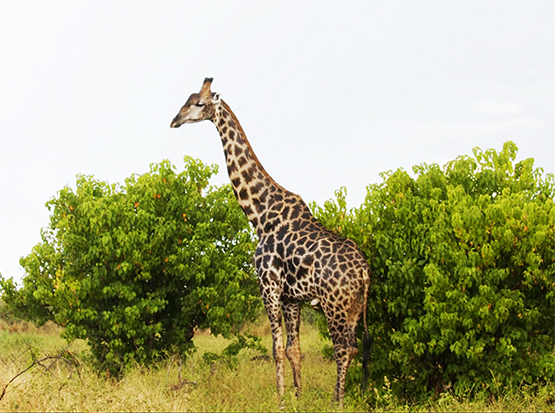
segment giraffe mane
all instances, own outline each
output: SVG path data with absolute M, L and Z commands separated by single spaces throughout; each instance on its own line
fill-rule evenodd
M 239 131 L 244 139 L 250 150 L 250 153 L 253 157 L 254 161 L 258 164 L 263 175 L 271 182 L 277 187 L 285 192 L 290 194 L 296 197 L 301 198 L 299 195 L 295 194 L 288 190 L 283 187 L 275 181 L 265 169 L 262 164 L 257 157 L 250 143 L 246 137 L 246 135 L 238 119 L 227 103 L 223 100 L 220 100 L 220 103 L 224 108 L 230 115 L 235 123 Z

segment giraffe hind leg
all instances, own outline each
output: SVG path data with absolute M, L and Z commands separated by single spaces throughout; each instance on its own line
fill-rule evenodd
M 334 342 L 334 357 L 337 367 L 337 379 L 334 391 L 334 400 L 338 402 L 341 409 L 343 406 L 343 402 L 345 391 L 346 374 L 349 366 L 358 353 L 358 349 L 356 345 L 355 328 L 351 331 L 346 332 L 339 337 L 335 334 L 335 340 L 333 340 L 334 335 L 332 335 L 332 339 Z
M 334 356 L 337 366 L 337 380 L 334 392 L 334 398 L 338 403 L 342 409 L 345 390 L 345 383 L 347 370 L 350 364 L 358 353 L 358 349 L 356 335 L 356 329 L 361 313 L 365 307 L 364 302 L 366 294 L 362 290 L 354 299 L 350 307 L 346 312 L 345 309 L 330 312 L 328 319 L 328 323 L 332 340 L 334 344 Z

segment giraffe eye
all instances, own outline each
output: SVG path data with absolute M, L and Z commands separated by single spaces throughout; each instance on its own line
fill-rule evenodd
M 197 105 L 195 106 L 202 107 L 204 106 L 204 103 L 199 102 L 195 104 Z

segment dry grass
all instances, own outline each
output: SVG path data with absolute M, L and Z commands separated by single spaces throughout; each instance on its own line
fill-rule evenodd
M 62 328 L 52 322 L 47 322 L 44 326 L 38 327 L 31 322 L 23 321 L 19 321 L 15 323 L 9 323 L 4 320 L 0 319 L 0 332 L 5 331 L 12 333 L 28 333 L 46 336 L 58 335 L 62 332 Z
M 185 374 L 196 379 L 197 384 L 190 392 L 191 397 L 190 410 L 195 411 L 275 411 L 280 404 L 275 387 L 275 367 L 272 359 L 252 359 L 261 354 L 246 349 L 240 355 L 239 362 L 236 368 L 219 365 L 206 366 L 198 353 L 187 362 Z M 332 401 L 332 394 L 335 383 L 335 364 L 322 358 L 320 350 L 322 342 L 316 330 L 302 328 L 301 333 L 303 361 L 302 360 L 303 392 L 301 399 L 296 400 L 290 367 L 286 362 L 286 395 L 283 403 L 285 411 L 336 411 L 337 407 Z M 195 338 L 196 347 L 219 353 L 227 344 L 224 340 L 208 336 L 199 336 Z M 272 344 L 268 326 L 263 324 L 249 327 L 249 333 L 267 332 L 263 337 L 263 344 L 271 350 Z
M 68 348 L 66 342 L 57 335 L 43 336 L 33 333 L 8 333 L 4 331 L 0 334 L 0 395 L 6 387 L 6 392 L 0 403 L 0 411 L 186 411 L 189 400 L 186 385 L 174 386 L 177 382 L 177 369 L 154 368 L 149 369 L 138 366 L 130 371 L 119 381 L 97 374 L 80 360 L 86 358 L 87 344 L 79 339 Z M 10 383 L 10 381 L 29 366 L 33 366 Z M 58 356 L 63 353 L 63 358 Z
M 42 330 L 32 326 L 19 326 L 9 331 L 0 328 L 0 395 L 5 387 L 6 392 L 0 403 L 0 411 L 277 411 L 280 405 L 275 388 L 275 371 L 273 361 L 252 358 L 261 354 L 247 349 L 240 353 L 235 368 L 222 363 L 209 365 L 203 361 L 202 353 L 207 350 L 218 354 L 229 342 L 222 338 L 213 337 L 206 332 L 198 332 L 193 339 L 199 350 L 182 365 L 176 357 L 169 357 L 157 366 L 147 368 L 139 366 L 129 370 L 122 379 L 116 380 L 96 373 L 81 361 L 87 358 L 87 344 L 78 340 L 70 346 L 63 358 L 44 358 L 59 355 L 68 345 L 59 336 L 59 329 L 50 326 Z M 315 329 L 302 325 L 301 332 L 303 359 L 303 396 L 296 400 L 289 364 L 286 371 L 286 396 L 281 402 L 284 411 L 337 411 L 337 406 L 331 401 L 335 377 L 335 364 L 322 358 L 320 351 L 323 344 Z M 393 399 L 383 399 L 378 411 L 451 411 L 455 412 L 482 411 L 500 412 L 509 411 L 554 411 L 555 386 L 549 385 L 533 396 L 524 391 L 507 391 L 495 400 L 486 399 L 458 400 L 448 393 L 428 404 L 417 406 L 400 405 Z M 271 340 L 266 320 L 262 320 L 248 327 L 250 333 L 263 334 L 263 344 L 271 350 Z M 345 400 L 345 411 L 368 411 L 369 407 L 362 397 L 352 396 Z M 6 384 L 37 359 L 44 359 L 10 383 Z

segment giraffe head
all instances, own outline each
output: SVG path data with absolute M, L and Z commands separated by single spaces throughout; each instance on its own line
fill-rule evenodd
M 212 119 L 215 113 L 215 106 L 220 102 L 220 98 L 218 94 L 211 92 L 210 88 L 211 86 L 212 78 L 205 78 L 200 93 L 193 93 L 182 107 L 179 112 L 171 122 L 170 127 L 177 128 L 185 123 L 193 123 Z

